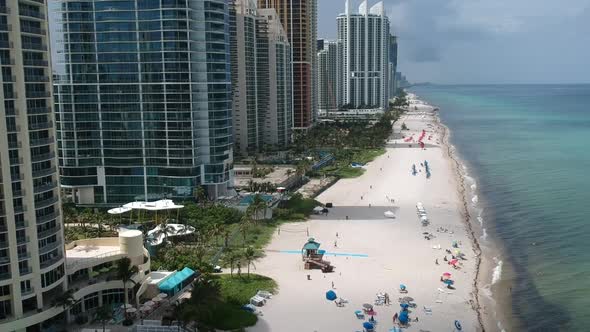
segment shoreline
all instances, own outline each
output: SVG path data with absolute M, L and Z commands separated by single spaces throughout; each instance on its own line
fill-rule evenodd
M 452 167 L 456 174 L 457 188 L 462 201 L 462 216 L 469 232 L 468 233 L 471 240 L 476 257 L 475 272 L 475 277 L 472 284 L 473 290 L 472 289 L 473 294 L 472 307 L 476 313 L 479 324 L 482 331 L 486 330 L 483 316 L 484 314 L 484 310 L 480 302 L 480 295 L 479 286 L 482 269 L 481 271 L 482 257 L 482 250 L 477 236 L 474 231 L 472 221 L 467 195 L 466 181 L 465 174 L 461 172 L 462 164 L 455 155 L 454 150 L 450 142 L 450 137 L 451 133 L 449 128 L 442 123 L 438 114 L 435 117 L 438 123 L 443 129 L 442 145 L 445 147 L 446 155 L 453 166 Z

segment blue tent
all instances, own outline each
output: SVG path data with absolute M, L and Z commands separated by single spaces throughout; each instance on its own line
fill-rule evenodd
M 368 322 L 364 322 L 363 324 L 363 328 L 364 328 L 368 330 L 372 330 L 374 327 L 374 325 L 372 323 Z
M 408 312 L 407 311 L 404 311 L 400 312 L 398 319 L 401 324 L 407 324 L 409 320 Z
M 335 292 L 331 290 L 327 292 L 326 293 L 326 299 L 330 301 L 332 301 L 336 300 L 337 296 Z

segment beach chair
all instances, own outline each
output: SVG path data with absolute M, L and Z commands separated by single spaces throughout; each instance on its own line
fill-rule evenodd
M 272 297 L 272 293 L 263 290 L 259 290 L 256 295 L 257 296 L 267 299 L 270 299 Z
M 426 315 L 432 315 L 432 308 L 425 306 L 423 308 Z

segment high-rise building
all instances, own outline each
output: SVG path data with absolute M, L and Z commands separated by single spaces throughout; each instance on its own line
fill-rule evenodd
M 390 73 L 389 62 L 389 53 L 390 31 L 389 20 L 385 13 L 383 3 L 379 2 L 369 9 L 366 0 L 361 3 L 358 13 L 351 13 L 348 0 L 347 0 L 345 12 L 337 17 L 337 29 L 338 41 L 342 43 L 343 54 L 341 63 L 343 74 L 341 106 L 350 109 L 370 109 L 383 110 L 387 109 L 390 91 L 389 86 L 389 77 Z
M 322 42 L 323 48 L 319 50 L 317 55 L 318 59 L 318 112 L 323 115 L 328 112 L 338 110 L 340 95 L 339 87 L 342 80 L 342 68 L 338 65 L 341 61 L 340 57 L 342 56 L 342 44 L 337 41 L 325 41 Z
M 317 43 L 317 0 L 258 0 L 258 8 L 275 8 L 291 45 L 293 74 L 293 107 L 294 118 L 293 125 L 295 129 L 308 129 L 315 120 L 317 109 L 317 53 L 316 49 Z
M 397 95 L 396 73 L 397 69 L 397 65 L 398 45 L 396 36 L 390 35 L 389 48 L 389 70 L 390 68 L 389 77 L 389 93 L 390 99 Z
M 286 33 L 275 10 L 270 8 L 268 9 L 259 9 L 258 32 L 259 55 L 258 60 L 258 68 L 267 68 L 259 72 L 258 86 L 259 104 L 265 111 L 263 119 L 263 146 L 272 149 L 281 149 L 291 143 L 293 126 L 292 77 L 291 47 Z
M 193 196 L 195 188 L 203 185 L 211 197 L 224 194 L 232 179 L 232 145 L 231 96 L 228 4 L 226 0 L 197 0 L 155 1 L 136 0 L 106 1 L 93 0 L 75 1 L 61 1 L 61 29 L 60 57 L 65 69 L 55 84 L 61 183 L 63 188 L 71 191 L 74 201 L 80 204 L 117 204 L 138 200 L 152 200 L 163 198 L 187 199 Z
M 290 141 L 292 125 L 291 65 L 290 44 L 274 9 L 257 9 L 256 0 L 231 0 L 230 5 L 230 28 L 233 106 L 233 123 L 235 151 L 243 155 L 259 152 L 264 149 L 275 149 L 284 148 Z
M 47 7 L 44 1 L 0 0 L 0 82 L 2 86 L 0 93 L 0 184 L 0 331 L 20 330 L 43 321 L 46 314 L 40 312 L 51 303 L 56 295 L 63 293 L 66 284 L 64 256 L 64 238 L 60 213 L 54 121 L 52 109 L 52 92 L 47 19 Z

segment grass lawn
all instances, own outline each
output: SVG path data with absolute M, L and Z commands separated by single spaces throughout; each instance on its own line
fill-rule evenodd
M 339 177 L 344 178 L 354 178 L 359 176 L 363 174 L 364 173 L 364 169 L 360 168 L 355 168 L 348 166 L 347 166 L 338 170 L 336 173 Z
M 355 168 L 351 167 L 347 160 L 337 160 L 336 163 L 330 166 L 326 167 L 320 171 L 321 174 L 330 175 L 335 175 L 341 178 L 354 178 L 360 176 L 364 173 L 364 169 L 360 168 Z M 354 162 L 365 164 L 373 160 L 379 156 L 385 153 L 386 150 L 383 148 L 377 148 L 373 149 L 364 149 L 355 151 L 351 159 Z
M 260 221 L 257 225 L 253 225 L 247 230 L 246 235 L 246 246 L 251 246 L 255 248 L 260 249 L 267 245 L 269 243 L 276 228 L 279 223 L 275 221 Z M 238 232 L 234 238 L 230 240 L 229 245 L 231 247 L 237 248 L 244 247 L 244 239 L 243 234 L 240 229 L 241 224 L 234 224 L 230 226 L 231 233 L 238 229 Z
M 248 276 L 243 273 L 242 277 L 226 275 L 221 275 L 213 277 L 219 281 L 222 303 L 216 307 L 212 317 L 212 324 L 216 329 L 227 330 L 235 330 L 255 325 L 257 321 L 257 316 L 240 308 L 243 305 L 248 303 L 250 298 L 256 294 L 258 290 L 266 290 L 275 293 L 277 289 L 277 284 L 273 279 L 255 274 Z

